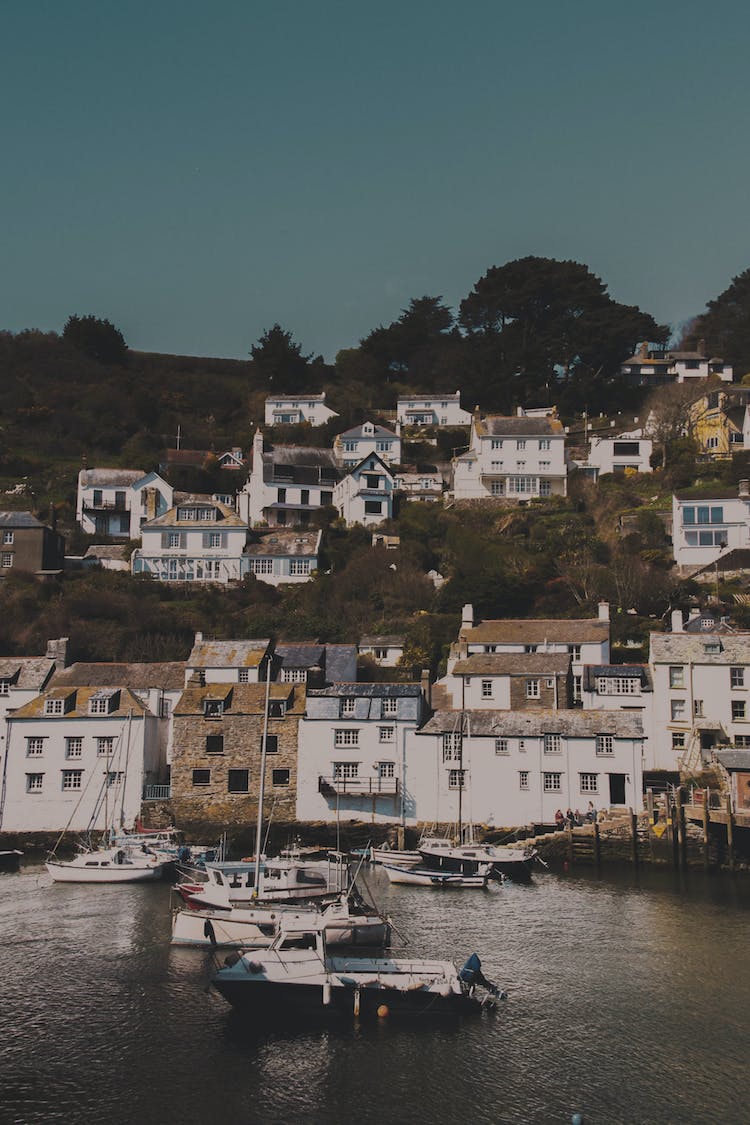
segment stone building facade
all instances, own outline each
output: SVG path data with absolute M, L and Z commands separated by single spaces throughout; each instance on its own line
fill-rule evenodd
M 196 678 L 189 683 L 174 711 L 173 752 L 171 777 L 173 814 L 177 823 L 214 825 L 218 828 L 253 825 L 257 819 L 266 693 L 266 684 L 211 683 L 201 684 Z M 297 791 L 297 751 L 299 722 L 305 711 L 305 686 L 298 684 L 271 683 L 269 696 L 265 796 L 267 814 L 272 808 L 275 823 L 294 821 Z

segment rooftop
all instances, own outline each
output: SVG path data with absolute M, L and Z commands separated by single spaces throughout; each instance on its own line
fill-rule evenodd
M 242 640 L 214 640 L 197 638 L 187 661 L 187 666 L 193 668 L 228 668 L 257 667 L 265 656 L 271 643 L 269 638 Z
M 644 738 L 642 717 L 632 712 L 603 711 L 559 710 L 511 712 L 471 710 L 463 712 L 465 719 L 464 733 L 471 737 L 532 737 L 547 734 L 560 734 L 567 737 L 593 737 L 599 734 L 607 734 L 623 738 Z M 455 732 L 461 715 L 459 711 L 440 711 L 435 713 L 421 729 L 420 734 L 437 734 Z
M 481 437 L 527 435 L 564 436 L 564 429 L 559 419 L 551 416 L 538 417 L 490 415 L 475 423 L 476 433 Z
M 248 544 L 244 553 L 250 556 L 276 557 L 299 556 L 318 556 L 322 534 L 320 530 L 311 533 L 307 533 L 293 530 L 275 530 L 274 532 L 263 536 L 259 542 Z
M 26 657 L 10 656 L 0 658 L 0 680 L 11 681 L 14 687 L 23 690 L 40 690 L 55 667 L 55 658 L 41 657 Z
M 90 469 L 82 469 L 79 473 L 79 484 L 83 487 L 128 487 L 145 476 L 144 469 L 100 468 L 92 468 Z
M 650 656 L 653 663 L 690 663 L 704 665 L 750 665 L 750 633 L 720 634 L 690 634 L 682 633 L 651 633 Z
M 224 528 L 247 528 L 247 523 L 241 519 L 237 513 L 227 505 L 213 500 L 186 500 L 169 509 L 166 513 L 143 524 L 141 529 L 152 529 L 166 527 L 179 527 L 185 530 L 192 527 L 213 528 L 217 526 Z M 204 509 L 212 509 L 211 517 L 192 520 L 178 519 L 178 511 L 187 507 L 194 507 Z
M 460 638 L 470 643 L 542 644 L 546 642 L 578 644 L 584 642 L 602 642 L 609 639 L 610 622 L 596 619 L 528 619 L 486 620 L 475 626 L 467 628 L 462 627 L 459 634 Z
M 185 662 L 139 663 L 97 663 L 77 662 L 63 670 L 56 672 L 51 682 L 51 687 L 126 687 L 135 691 L 155 688 L 165 690 L 181 690 L 184 685 L 185 675 Z
M 248 714 L 261 716 L 265 714 L 266 684 L 212 684 L 202 685 L 190 683 L 185 689 L 174 709 L 174 715 L 204 715 L 204 700 L 222 700 L 226 715 Z M 298 685 L 272 683 L 270 687 L 270 699 L 274 701 L 283 700 L 289 702 L 287 714 L 299 717 L 304 714 L 306 695 L 304 685 Z
M 567 673 L 570 667 L 570 654 L 518 653 L 472 654 L 455 664 L 452 674 L 458 676 L 483 675 L 523 675 L 528 674 L 551 675 L 562 675 Z
M 89 701 L 101 692 L 101 685 L 88 687 L 54 687 L 40 695 L 14 711 L 13 720 L 40 718 L 55 720 L 64 720 L 89 716 Z M 115 685 L 120 689 L 116 708 L 104 715 L 97 715 L 97 719 L 108 719 L 117 718 L 124 719 L 141 717 L 146 713 L 147 709 L 143 702 L 128 688 L 123 685 Z M 47 699 L 66 699 L 68 708 L 62 714 L 51 716 L 45 713 Z

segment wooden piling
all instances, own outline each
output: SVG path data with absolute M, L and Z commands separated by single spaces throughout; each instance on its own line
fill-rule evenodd
M 677 856 L 677 866 L 683 869 L 686 865 L 686 841 L 685 814 L 682 802 L 682 788 L 678 786 L 676 792 L 675 816 L 676 822 Z
M 710 820 L 709 804 L 710 806 L 710 791 L 707 787 L 704 791 L 702 814 L 703 852 L 704 867 L 708 869 L 710 865 L 710 854 L 709 850 L 710 838 L 709 826 Z
M 632 808 L 628 808 L 631 836 L 631 855 L 634 866 L 638 867 L 638 845 L 637 822 L 637 817 Z
M 567 840 L 567 844 L 568 862 L 572 865 L 574 857 L 574 839 L 572 826 L 569 826 L 567 830 L 568 839 Z
M 734 871 L 735 867 L 734 836 L 734 821 L 731 795 L 727 794 L 726 802 L 727 820 L 727 855 L 730 871 Z
M 601 866 L 601 847 L 600 830 L 598 821 L 595 821 L 593 825 L 594 853 L 594 857 L 597 867 Z
M 653 789 L 649 787 L 646 792 L 647 819 L 648 829 L 647 835 L 649 847 L 649 854 L 652 864 L 654 860 L 654 835 L 653 830 L 655 823 L 655 813 Z

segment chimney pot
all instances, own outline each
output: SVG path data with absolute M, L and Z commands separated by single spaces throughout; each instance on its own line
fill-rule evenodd
M 750 480 L 746 479 L 740 479 L 738 488 L 739 496 L 746 496 L 750 495 Z
M 473 605 L 467 602 L 462 609 L 462 622 L 461 620 L 462 629 L 467 628 L 473 628 L 474 622 L 474 614 Z
M 598 619 L 601 621 L 610 621 L 610 607 L 608 601 L 600 601 L 598 605 Z
M 684 632 L 682 611 L 679 609 L 673 609 L 671 616 L 671 629 L 672 633 L 680 633 Z

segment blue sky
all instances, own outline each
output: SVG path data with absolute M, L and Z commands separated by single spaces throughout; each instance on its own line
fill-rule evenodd
M 121 328 L 131 348 L 244 357 L 265 328 L 279 320 L 308 351 L 332 358 L 380 323 L 393 321 L 413 296 L 441 294 L 454 307 L 489 266 L 528 254 L 577 259 L 603 278 L 616 299 L 643 307 L 661 321 L 677 323 L 698 312 L 750 263 L 747 48 L 750 8 L 738 2 L 567 0 L 470 0 L 462 4 L 433 0 L 274 0 L 64 0 L 8 0 L 0 6 L 0 91 L 3 105 L 0 252 L 0 328 L 61 329 L 70 312 L 108 317 Z

